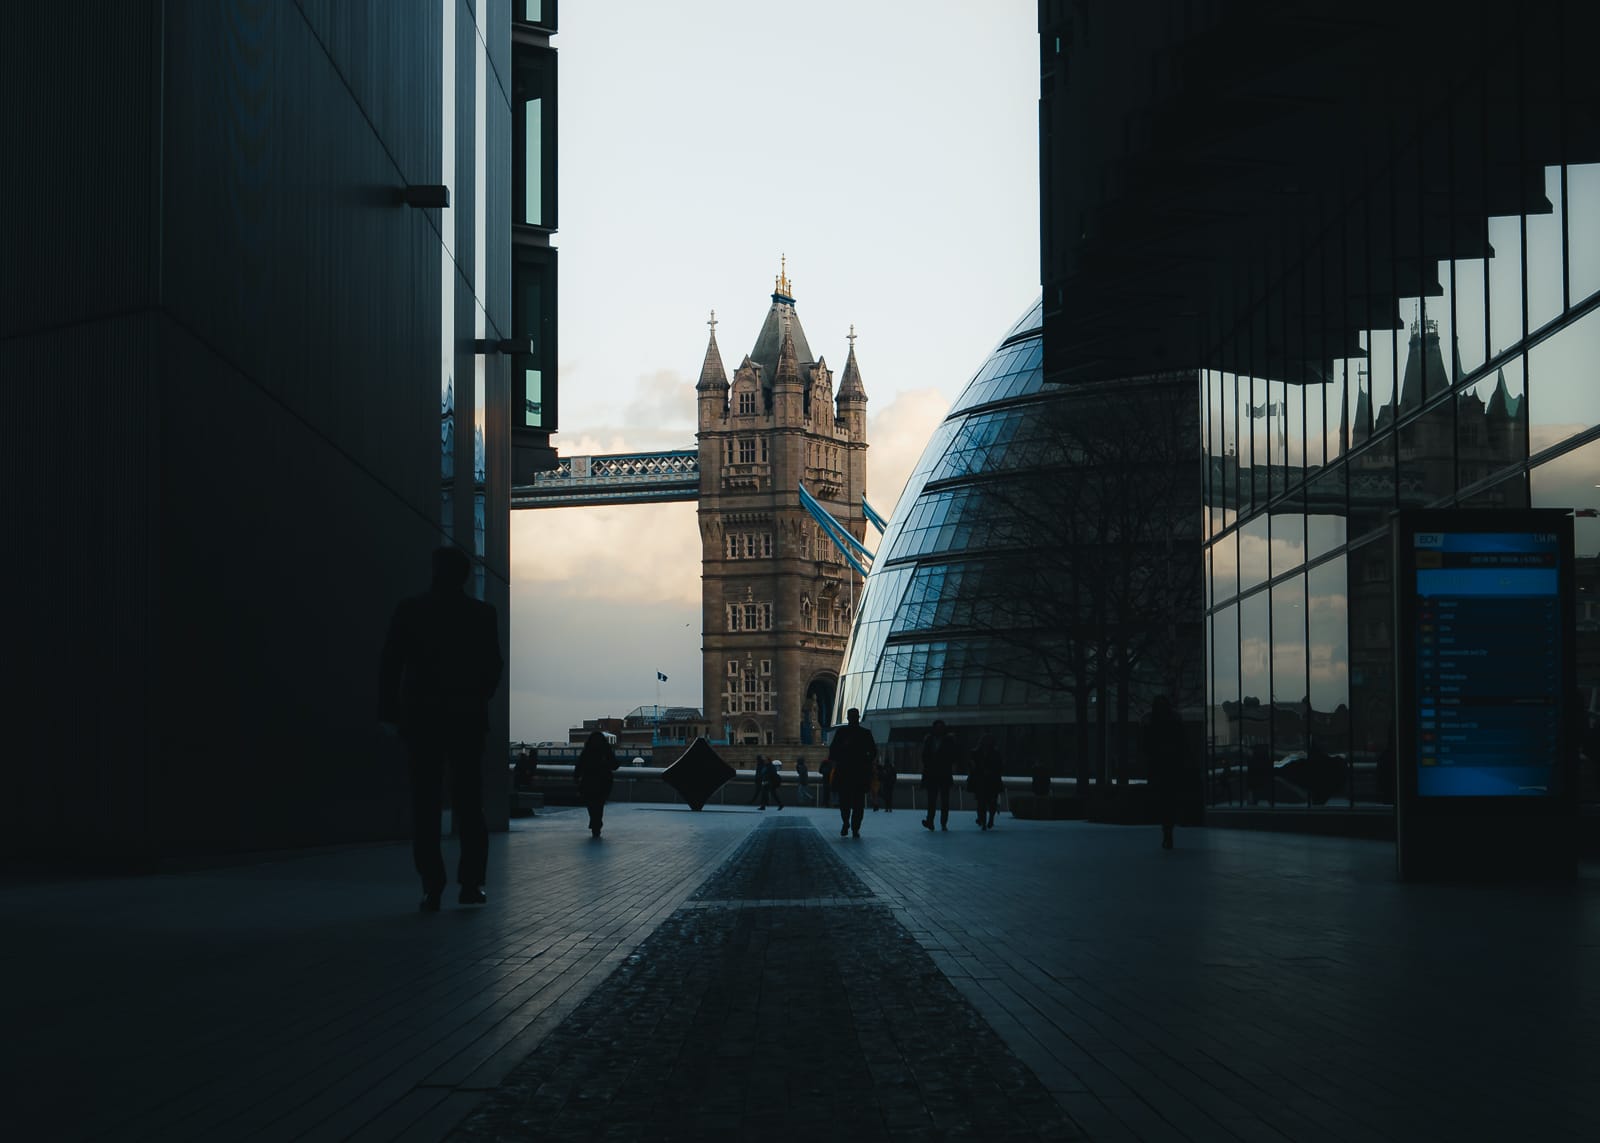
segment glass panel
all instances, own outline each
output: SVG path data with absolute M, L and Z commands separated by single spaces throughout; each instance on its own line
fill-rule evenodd
M 1308 749 L 1319 796 L 1347 801 L 1351 799 L 1349 757 L 1349 678 L 1348 609 L 1346 590 L 1346 560 L 1340 557 L 1311 569 L 1307 576 L 1308 658 L 1311 735 Z
M 1562 246 L 1563 208 L 1560 166 L 1549 166 L 1544 171 L 1545 196 L 1553 206 L 1551 213 L 1527 215 L 1526 222 L 1527 293 L 1528 329 L 1536 330 L 1560 315 L 1563 309 L 1563 281 Z
M 1456 261 L 1452 268 L 1452 281 L 1455 329 L 1455 353 L 1459 362 L 1458 371 L 1464 376 L 1480 368 L 1486 360 L 1487 325 L 1486 294 L 1487 263 L 1483 258 Z
M 1568 275 L 1571 303 L 1577 305 L 1600 288 L 1600 164 L 1574 164 L 1567 167 L 1568 231 Z
M 1370 439 L 1373 412 L 1370 384 L 1370 361 L 1364 352 L 1361 356 L 1347 359 L 1345 366 L 1348 424 L 1347 447 L 1352 448 Z M 1363 332 L 1358 338 L 1364 350 L 1371 338 Z
M 1270 573 L 1273 577 L 1302 566 L 1306 560 L 1305 539 L 1305 525 L 1301 494 L 1296 494 L 1275 507 L 1270 517 L 1271 538 L 1270 553 Z
M 1390 546 L 1384 539 L 1350 552 L 1349 607 L 1349 676 L 1352 746 L 1352 783 L 1357 802 L 1392 803 L 1394 798 L 1393 677 L 1392 615 Z
M 1452 496 L 1455 491 L 1454 402 L 1447 401 L 1432 406 L 1420 415 L 1402 426 L 1399 432 L 1397 490 L 1400 507 L 1421 507 Z
M 1461 499 L 1460 506 L 1466 508 L 1482 508 L 1513 509 L 1529 507 L 1527 475 L 1520 471 L 1484 490 Z
M 1229 532 L 1210 546 L 1211 566 L 1216 602 L 1224 602 L 1236 596 L 1239 590 L 1238 545 L 1238 532 Z
M 1528 359 L 1528 409 L 1524 418 L 1531 417 L 1529 448 L 1534 455 L 1600 423 L 1600 310 L 1594 310 L 1531 349 Z
M 1295 576 L 1291 580 L 1275 585 L 1271 592 L 1272 624 L 1272 711 L 1275 797 L 1310 803 L 1312 799 L 1306 754 L 1306 701 L 1308 694 L 1306 670 L 1306 623 L 1303 576 Z
M 1369 375 L 1367 379 L 1371 403 L 1374 433 L 1383 431 L 1393 424 L 1395 414 L 1397 330 L 1378 329 L 1371 332 L 1369 343 Z
M 1240 591 L 1246 591 L 1265 581 L 1269 573 L 1269 548 L 1268 517 L 1265 513 L 1244 523 L 1239 530 L 1240 552 L 1239 559 Z
M 1239 743 L 1246 772 L 1246 787 L 1251 804 L 1263 800 L 1272 801 L 1271 761 L 1271 729 L 1268 717 L 1271 709 L 1270 642 L 1270 596 L 1263 590 L 1241 602 L 1239 641 L 1240 676 Z
M 1239 652 L 1237 607 L 1227 607 L 1217 612 L 1212 621 L 1212 649 L 1209 690 L 1211 704 L 1208 736 L 1211 753 L 1208 799 L 1212 804 L 1237 803 L 1242 797 L 1239 746 Z
M 1346 467 L 1341 464 L 1319 475 L 1309 486 L 1307 496 L 1306 543 L 1308 559 L 1313 559 L 1344 544 L 1346 540 L 1346 504 L 1345 489 Z
M 542 98 L 533 98 L 525 101 L 523 107 L 524 133 L 522 153 L 523 197 L 519 221 L 536 226 L 543 220 L 542 193 L 543 153 L 542 140 Z
M 1517 357 L 1481 379 L 1459 398 L 1457 411 L 1458 465 L 1458 487 L 1468 487 L 1526 459 L 1525 430 L 1526 412 L 1521 398 L 1523 362 Z
M 1500 354 L 1514 346 L 1523 336 L 1522 313 L 1522 223 L 1520 217 L 1493 217 L 1488 220 L 1489 242 L 1495 256 L 1489 260 L 1489 344 L 1491 356 Z
M 1395 441 L 1392 433 L 1378 439 L 1349 462 L 1350 536 L 1358 538 L 1376 529 L 1385 528 L 1395 500 Z
M 1277 422 L 1268 382 L 1261 378 L 1240 378 L 1240 398 L 1249 401 L 1245 412 L 1248 417 L 1248 463 L 1253 470 L 1254 486 L 1251 490 L 1249 508 L 1258 507 L 1270 494 L 1271 478 Z

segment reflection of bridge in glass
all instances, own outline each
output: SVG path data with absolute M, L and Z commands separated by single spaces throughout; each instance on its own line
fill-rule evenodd
M 699 495 L 700 465 L 696 448 L 633 454 L 563 457 L 555 470 L 537 473 L 531 484 L 511 488 L 511 508 L 536 508 L 695 501 Z

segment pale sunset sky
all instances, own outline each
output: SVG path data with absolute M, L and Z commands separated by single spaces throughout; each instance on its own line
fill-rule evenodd
M 814 352 L 842 371 L 851 323 L 869 404 L 868 499 L 887 516 L 929 434 L 990 348 L 1038 294 L 1037 40 L 1035 0 L 812 0 L 788 6 L 739 0 L 592 0 L 562 5 L 559 35 L 559 375 L 562 431 L 553 439 L 562 456 L 694 447 L 696 383 L 715 308 L 719 349 L 729 373 L 753 346 L 784 255 L 800 321 Z M 701 707 L 700 546 L 693 503 L 669 505 L 513 511 L 510 675 L 513 740 L 562 740 L 584 718 L 620 715 L 648 703 Z

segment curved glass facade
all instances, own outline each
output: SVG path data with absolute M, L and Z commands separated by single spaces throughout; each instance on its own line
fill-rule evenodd
M 1194 506 L 1195 375 L 1121 382 L 1111 402 L 1104 387 L 1044 387 L 1042 366 L 1042 305 L 1034 304 L 1009 331 L 968 383 L 926 446 L 886 529 L 851 632 L 836 709 L 855 708 L 902 765 L 918 766 L 915 749 L 935 716 L 946 720 L 969 747 L 983 731 L 994 733 L 1014 773 L 1036 764 L 1067 774 L 1087 756 L 1128 760 L 1133 752 L 1115 731 L 1088 744 L 1079 729 L 1107 709 L 1121 725 L 1143 714 L 1150 690 L 1180 691 L 1168 664 L 1155 671 L 1156 656 L 1115 641 L 1106 624 L 1088 620 L 1136 608 L 1169 617 L 1171 599 L 1152 609 L 1150 584 L 1111 601 L 1108 577 L 1086 575 L 1083 568 L 1129 561 L 1179 567 L 1192 585 L 1179 593 L 1196 650 L 1180 674 L 1199 714 L 1199 528 Z M 1145 466 L 1116 465 L 1121 483 L 1098 474 L 1113 468 L 1094 442 L 1101 440 Z M 1163 446 L 1179 438 L 1192 461 L 1176 481 Z M 1193 547 L 1174 561 L 1149 551 L 1186 531 Z M 1137 523 L 1109 507 L 1113 499 L 1141 506 Z M 1141 418 L 1139 429 L 1107 410 L 1114 405 Z M 1169 527 L 1174 505 L 1182 502 L 1187 526 Z M 1152 495 L 1160 501 L 1155 511 L 1140 499 Z

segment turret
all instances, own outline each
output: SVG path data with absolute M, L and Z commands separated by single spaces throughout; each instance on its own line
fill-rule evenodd
M 844 427 L 849 441 L 865 443 L 866 437 L 866 409 L 867 399 L 855 353 L 855 334 L 853 324 L 848 339 L 851 346 L 838 389 L 836 401 L 837 419 Z
M 715 336 L 716 317 L 713 309 L 708 324 L 711 328 L 710 338 L 697 385 L 698 426 L 702 432 L 725 420 L 727 412 L 729 384 Z
M 801 378 L 793 337 L 786 330 L 782 341 L 772 385 L 773 412 L 778 427 L 796 427 L 803 424 L 804 383 Z

